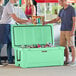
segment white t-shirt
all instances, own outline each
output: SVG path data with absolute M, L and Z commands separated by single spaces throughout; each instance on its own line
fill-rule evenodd
M 10 15 L 14 13 L 14 8 L 13 3 L 12 5 L 9 1 L 6 6 L 4 8 L 1 20 L 0 19 L 0 24 L 11 24 L 9 23 L 13 20 L 12 19 Z
M 2 16 L 3 10 L 3 6 L 0 6 L 0 21 Z

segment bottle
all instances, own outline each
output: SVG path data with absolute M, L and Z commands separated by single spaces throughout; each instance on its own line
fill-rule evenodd
M 49 47 L 54 47 L 52 43 L 49 43 Z
M 37 48 L 41 48 L 41 44 L 40 46 L 38 43 Z
M 46 47 L 44 48 L 49 47 L 49 43 L 47 42 L 45 46 Z
M 21 45 L 21 48 L 25 48 L 25 45 Z

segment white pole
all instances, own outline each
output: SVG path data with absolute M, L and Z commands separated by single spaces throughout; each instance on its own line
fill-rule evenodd
M 45 14 L 45 21 L 46 19 L 46 3 L 44 4 L 45 12 L 44 10 Z
M 19 14 L 18 12 L 18 17 L 20 17 L 19 7 L 19 3 L 18 5 L 18 10 Z

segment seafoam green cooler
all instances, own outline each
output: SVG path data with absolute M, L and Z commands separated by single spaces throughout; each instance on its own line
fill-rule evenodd
M 52 66 L 56 66 L 63 65 L 64 63 L 64 47 L 59 47 L 61 46 L 56 47 L 40 48 L 22 48 L 21 45 L 30 45 L 34 44 L 35 45 L 40 44 L 42 45 L 47 43 L 48 42 L 52 43 L 54 45 L 53 26 L 54 25 L 50 24 L 48 25 L 43 26 L 41 25 L 35 25 L 37 26 L 29 25 L 13 25 L 11 26 L 12 42 L 12 47 L 14 48 L 15 54 L 15 65 L 18 66 L 22 67 L 23 68 L 37 67 Z

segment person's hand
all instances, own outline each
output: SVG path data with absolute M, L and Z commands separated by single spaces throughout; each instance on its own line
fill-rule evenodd
M 30 19 L 26 20 L 31 23 L 32 23 L 32 20 Z
M 48 24 L 48 22 L 43 22 L 43 26 L 44 25 Z
M 23 24 L 32 23 L 32 21 L 33 20 L 30 19 L 26 20 L 27 21 L 20 24 Z
M 72 37 L 74 35 L 74 31 L 71 31 L 70 34 Z

